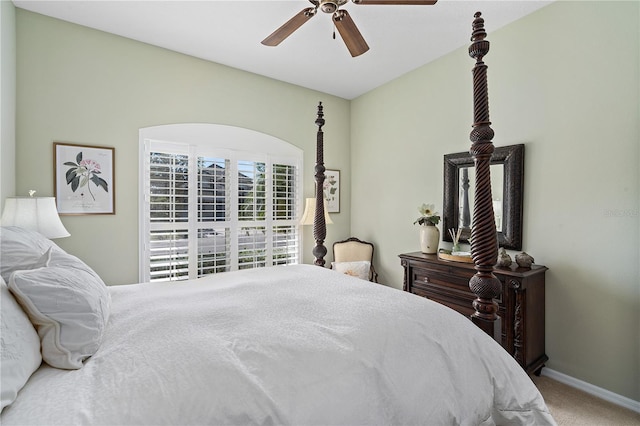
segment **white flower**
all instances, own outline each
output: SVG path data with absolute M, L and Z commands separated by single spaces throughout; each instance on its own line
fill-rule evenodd
M 427 225 L 436 225 L 439 223 L 440 219 L 439 213 L 435 211 L 435 204 L 422 204 L 418 209 L 421 214 L 419 218 L 414 221 L 414 224 Z
M 435 210 L 435 205 L 433 204 L 422 204 L 418 209 L 422 216 L 427 216 L 425 217 L 433 216 L 438 214 Z

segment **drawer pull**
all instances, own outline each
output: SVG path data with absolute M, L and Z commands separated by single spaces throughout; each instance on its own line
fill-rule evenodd
M 429 277 L 426 277 L 422 280 L 426 283 L 430 283 L 430 281 Z

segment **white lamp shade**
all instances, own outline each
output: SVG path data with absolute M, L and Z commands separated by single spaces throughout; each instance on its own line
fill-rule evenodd
M 315 214 L 316 200 L 315 198 L 306 198 L 305 203 L 305 207 L 300 223 L 302 225 L 313 225 L 314 221 Z M 324 216 L 326 224 L 333 224 L 333 223 L 328 213 L 326 200 L 324 200 Z
M 14 197 L 5 199 L 5 205 L 1 220 L 2 226 L 15 226 L 36 231 L 48 238 L 53 239 L 71 236 L 65 228 L 60 219 L 57 211 L 54 197 Z

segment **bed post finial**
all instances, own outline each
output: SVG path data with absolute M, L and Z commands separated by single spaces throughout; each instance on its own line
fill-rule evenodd
M 492 140 L 494 133 L 490 126 L 487 78 L 487 67 L 482 60 L 489 51 L 489 41 L 485 40 L 487 35 L 484 26 L 484 21 L 480 12 L 476 12 L 472 26 L 471 44 L 469 48 L 469 56 L 477 60 L 473 70 L 474 123 L 470 136 L 472 144 L 470 149 L 475 165 L 475 191 L 471 239 L 471 252 L 477 273 L 470 279 L 469 287 L 476 296 L 473 305 L 475 312 L 471 316 L 472 321 L 496 340 L 501 341 L 501 318 L 497 315 L 498 305 L 495 300 L 502 293 L 502 285 L 493 273 L 493 267 L 497 262 L 497 235 L 492 202 L 490 168 L 491 157 L 494 150 Z
M 319 102 L 317 110 L 317 116 L 315 123 L 318 127 L 317 135 L 316 150 L 315 181 L 316 197 L 316 206 L 314 218 L 313 234 L 316 244 L 312 251 L 315 258 L 314 264 L 318 266 L 324 267 L 325 263 L 324 257 L 328 251 L 323 244 L 326 236 L 326 228 L 324 208 L 324 195 L 323 186 L 325 178 L 325 170 L 323 156 L 323 133 L 322 128 L 325 123 L 322 102 Z

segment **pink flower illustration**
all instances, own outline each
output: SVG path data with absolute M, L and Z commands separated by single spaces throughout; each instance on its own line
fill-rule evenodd
M 98 175 L 101 174 L 101 168 L 100 164 L 93 160 L 89 159 L 83 159 L 82 150 L 76 155 L 76 162 L 65 162 L 64 165 L 71 166 L 66 173 L 66 183 L 71 186 L 72 191 L 74 192 L 79 188 L 86 187 L 95 202 L 95 197 L 92 192 L 90 187 L 89 182 L 93 182 L 96 186 L 101 188 L 108 192 L 108 183 Z

